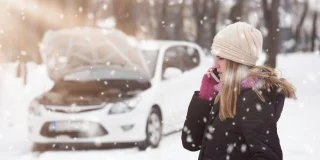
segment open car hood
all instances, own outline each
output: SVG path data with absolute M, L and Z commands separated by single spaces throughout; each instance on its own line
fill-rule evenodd
M 146 62 L 141 52 L 138 48 L 136 41 L 117 29 L 107 30 L 98 28 L 86 27 L 78 27 L 76 28 L 70 28 L 46 32 L 40 46 L 40 51 L 43 61 L 47 65 L 50 78 L 54 80 L 60 79 L 63 74 L 79 67 L 94 65 L 115 65 L 140 71 L 143 74 L 150 78 L 150 72 L 146 64 Z

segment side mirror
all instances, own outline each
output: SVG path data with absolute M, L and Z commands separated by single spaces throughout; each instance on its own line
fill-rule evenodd
M 164 76 L 165 79 L 171 79 L 181 76 L 183 72 L 182 71 L 181 69 L 173 67 L 169 67 L 165 69 Z

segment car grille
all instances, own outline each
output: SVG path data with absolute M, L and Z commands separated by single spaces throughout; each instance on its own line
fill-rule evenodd
M 98 110 L 104 108 L 105 104 L 101 104 L 103 105 L 87 106 L 53 106 L 47 105 L 44 107 L 47 111 L 54 112 L 63 113 L 72 114 L 77 113 L 88 112 Z
M 45 137 L 52 138 L 57 138 L 60 136 L 66 136 L 70 138 L 91 138 L 104 136 L 109 134 L 108 133 L 107 130 L 101 125 L 99 123 L 93 122 L 78 121 L 74 121 L 72 122 L 83 123 L 90 123 L 90 126 L 95 126 L 94 130 L 92 129 L 83 130 L 83 129 L 74 129 L 67 128 L 64 130 L 60 130 L 52 129 L 52 124 L 58 122 L 46 122 L 43 126 L 40 132 L 41 135 Z M 62 122 L 64 121 L 59 121 Z

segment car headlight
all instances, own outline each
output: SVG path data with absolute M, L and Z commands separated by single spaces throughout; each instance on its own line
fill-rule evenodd
M 126 113 L 131 111 L 138 105 L 141 100 L 141 98 L 139 97 L 135 97 L 137 98 L 134 98 L 127 100 L 115 103 L 111 108 L 109 112 L 109 114 L 119 114 Z
M 41 116 L 41 114 L 40 107 L 43 105 L 39 104 L 40 103 L 36 100 L 35 100 L 33 101 L 32 101 L 28 109 L 29 113 L 30 114 L 36 116 Z

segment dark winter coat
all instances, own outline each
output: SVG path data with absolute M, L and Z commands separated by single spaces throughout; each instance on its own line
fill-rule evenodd
M 182 131 L 182 143 L 184 148 L 190 151 L 196 151 L 200 150 L 199 160 L 282 160 L 282 152 L 277 131 L 277 123 L 283 108 L 285 97 L 283 94 L 273 91 L 261 90 L 262 94 L 265 99 L 265 102 L 261 101 L 257 94 L 251 89 L 243 89 L 238 97 L 236 114 L 234 119 L 229 118 L 223 121 L 221 121 L 218 114 L 219 112 L 219 103 L 214 104 L 213 100 L 205 100 L 199 98 L 199 91 L 195 91 L 190 103 L 183 130 Z

